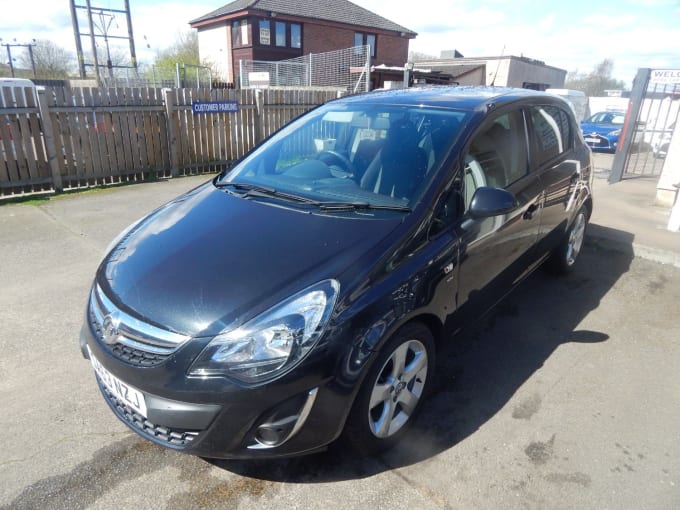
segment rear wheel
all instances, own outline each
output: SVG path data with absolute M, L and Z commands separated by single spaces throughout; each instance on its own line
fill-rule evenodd
M 588 212 L 584 205 L 578 212 L 572 224 L 560 245 L 552 255 L 548 265 L 556 272 L 561 273 L 567 273 L 572 271 L 583 246 L 588 219 Z
M 406 325 L 393 336 L 382 349 L 365 380 L 350 414 L 345 430 L 345 437 L 360 452 L 366 454 L 375 454 L 392 446 L 399 440 L 412 424 L 421 404 L 433 376 L 434 362 L 434 341 L 428 328 L 418 322 Z

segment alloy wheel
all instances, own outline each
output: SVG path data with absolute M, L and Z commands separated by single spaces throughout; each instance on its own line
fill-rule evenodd
M 582 247 L 585 234 L 586 223 L 585 212 L 580 211 L 570 232 L 566 252 L 566 262 L 569 267 L 574 264 Z
M 397 433 L 408 421 L 422 396 L 428 372 L 428 362 L 427 351 L 423 343 L 414 339 L 399 344 L 384 363 L 374 384 L 370 397 L 368 413 L 369 426 L 373 435 L 379 438 L 387 438 Z

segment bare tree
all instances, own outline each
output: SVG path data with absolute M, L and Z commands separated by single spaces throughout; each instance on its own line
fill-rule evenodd
M 35 77 L 39 79 L 66 79 L 73 73 L 76 67 L 76 60 L 74 54 L 51 41 L 45 39 L 41 39 L 36 41 L 32 47 L 33 59 L 35 66 Z M 19 65 L 26 70 L 30 70 L 32 65 L 28 48 L 18 56 Z
M 422 61 L 437 60 L 438 58 L 437 56 L 421 52 L 409 51 L 408 62 L 417 62 Z
M 565 83 L 565 87 L 570 89 L 579 90 L 590 96 L 601 96 L 605 95 L 605 90 L 616 89 L 624 89 L 625 85 L 624 81 L 613 79 L 612 74 L 614 63 L 612 59 L 605 59 L 596 65 L 590 73 L 581 73 L 577 70 L 569 73 Z

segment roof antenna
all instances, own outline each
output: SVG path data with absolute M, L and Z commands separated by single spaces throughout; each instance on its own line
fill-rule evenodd
M 492 80 L 490 86 L 494 87 L 496 77 L 499 69 L 500 63 L 501 60 L 504 55 L 505 47 L 506 49 L 505 43 L 504 45 L 501 54 L 498 60 L 497 67 Z

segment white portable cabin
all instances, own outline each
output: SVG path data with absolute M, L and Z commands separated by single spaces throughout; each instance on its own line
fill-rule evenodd
M 588 104 L 589 98 L 584 92 L 570 89 L 565 89 L 550 88 L 545 91 L 547 92 L 559 96 L 566 100 L 571 105 L 578 122 L 580 122 L 590 115 Z

